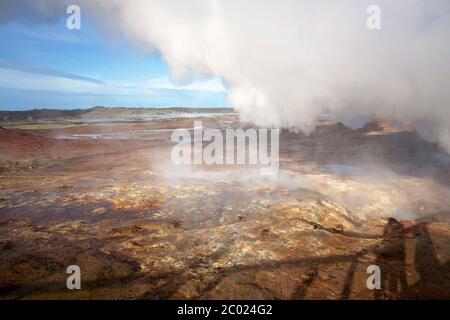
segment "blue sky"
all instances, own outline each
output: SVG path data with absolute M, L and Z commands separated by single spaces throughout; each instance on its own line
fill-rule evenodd
M 109 40 L 100 32 L 96 26 L 83 17 L 81 30 L 68 30 L 65 26 L 65 16 L 60 22 L 51 24 L 25 24 L 21 21 L 14 20 L 0 24 L 0 39 L 2 39 L 0 49 L 0 110 L 25 110 L 35 108 L 86 108 L 98 105 L 111 106 L 156 107 L 179 107 L 186 106 L 205 107 L 228 106 L 227 93 L 219 79 L 204 79 L 198 78 L 192 83 L 184 87 L 177 87 L 171 83 L 168 67 L 159 55 L 146 56 L 136 50 L 129 44 L 120 40 Z

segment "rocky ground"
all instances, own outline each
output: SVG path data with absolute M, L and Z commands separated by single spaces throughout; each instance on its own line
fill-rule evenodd
M 170 119 L 144 122 L 63 124 L 9 123 L 0 129 L 0 298 L 5 299 L 395 299 L 450 299 L 450 157 L 437 146 L 424 141 L 410 128 L 399 129 L 382 121 L 373 121 L 357 131 L 333 122 L 323 122 L 312 136 L 283 131 L 280 143 L 281 170 L 277 176 L 261 177 L 257 167 L 174 167 L 170 161 L 170 140 L 171 128 L 192 128 L 194 119 Z M 366 285 L 368 265 L 379 264 L 382 274 L 382 290 L 369 290 Z M 70 265 L 80 265 L 82 276 L 82 290 L 68 290 L 66 268 Z M 241 126 L 232 115 L 202 119 L 206 127 Z

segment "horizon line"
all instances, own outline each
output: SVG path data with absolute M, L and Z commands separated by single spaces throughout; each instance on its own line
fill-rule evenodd
M 212 107 L 194 106 L 174 106 L 170 107 L 162 106 L 160 107 L 156 106 L 147 106 L 143 107 L 137 106 L 91 106 L 89 107 L 77 107 L 73 108 L 55 107 L 46 107 L 36 108 L 36 107 L 28 109 L 18 110 L 4 109 L 0 108 L 0 112 L 18 112 L 41 111 L 48 110 L 57 111 L 86 110 L 103 108 L 104 109 L 230 109 L 234 110 L 233 106 L 216 106 Z

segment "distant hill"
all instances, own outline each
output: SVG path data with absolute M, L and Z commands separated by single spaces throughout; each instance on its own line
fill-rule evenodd
M 230 108 L 183 108 L 179 107 L 169 108 L 135 108 L 123 107 L 115 108 L 109 107 L 97 106 L 89 109 L 72 109 L 68 110 L 56 109 L 36 109 L 24 111 L 0 111 L 0 122 L 20 122 L 54 120 L 70 120 L 96 118 L 107 118 L 124 117 L 128 118 L 152 116 L 177 113 L 187 114 L 192 113 L 230 113 L 234 110 Z
M 89 112 L 96 108 L 91 108 L 89 109 L 57 110 L 58 109 L 36 109 L 25 111 L 0 111 L 0 121 L 19 121 L 36 120 L 49 119 L 71 117 L 77 117 Z

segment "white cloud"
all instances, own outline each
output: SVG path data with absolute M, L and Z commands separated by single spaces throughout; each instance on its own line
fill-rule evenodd
M 162 90 L 169 91 L 171 95 L 179 92 L 186 91 L 202 95 L 221 93 L 226 91 L 219 79 L 212 79 L 196 81 L 186 86 L 175 86 L 166 78 L 162 77 L 140 82 L 117 82 L 98 80 L 98 84 L 91 81 L 69 78 L 52 74 L 45 74 L 38 72 L 29 72 L 22 70 L 16 70 L 4 68 L 0 68 L 0 87 L 14 89 L 37 90 L 77 93 L 102 94 L 105 95 L 135 95 L 146 96 L 156 94 L 163 95 Z M 74 77 L 92 79 L 87 77 L 72 75 Z
M 218 78 L 196 80 L 189 84 L 184 86 L 180 85 L 180 86 L 175 85 L 166 77 L 159 77 L 161 78 L 150 79 L 146 83 L 149 87 L 157 89 L 186 90 L 193 91 L 216 92 L 222 92 L 226 91 L 226 89 Z
M 81 93 L 84 92 L 100 92 L 105 89 L 105 85 L 78 80 L 57 76 L 34 73 L 23 71 L 0 68 L 0 87 L 14 89 L 37 90 L 42 90 Z

